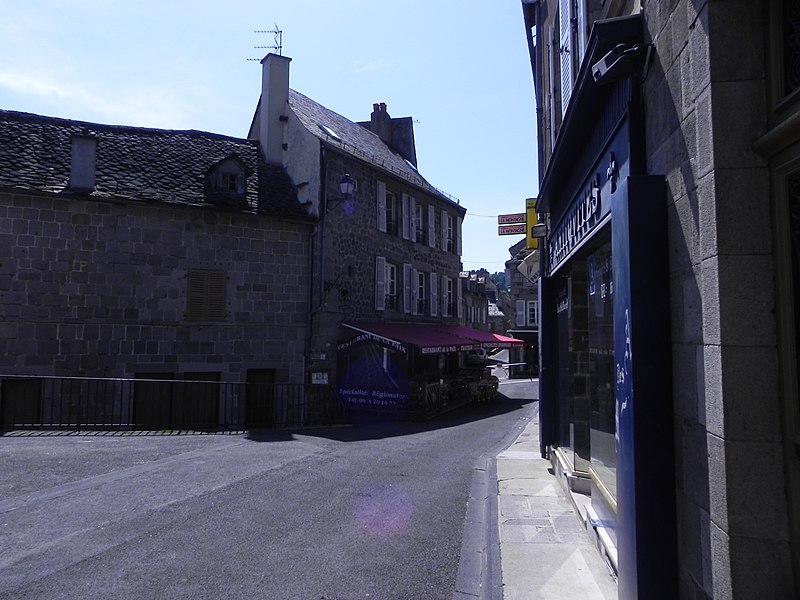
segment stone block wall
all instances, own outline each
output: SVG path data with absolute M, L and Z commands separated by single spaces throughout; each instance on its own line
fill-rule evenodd
M 264 216 L 180 205 L 126 202 L 60 196 L 1 193 L 0 204 L 0 373 L 66 376 L 129 377 L 137 373 L 168 372 L 180 377 L 186 372 L 218 372 L 223 381 L 245 381 L 247 369 L 275 369 L 277 382 L 302 382 L 308 319 L 309 225 Z M 191 321 L 186 318 L 188 269 L 224 270 L 227 278 L 225 319 L 220 321 Z
M 656 52 L 646 83 L 648 171 L 667 175 L 670 249 L 674 406 L 681 598 L 722 598 L 781 597 L 788 565 L 785 484 L 782 472 L 773 266 L 768 167 L 751 147 L 766 125 L 763 9 L 761 3 L 740 1 L 722 3 L 682 1 L 644 4 L 645 23 Z

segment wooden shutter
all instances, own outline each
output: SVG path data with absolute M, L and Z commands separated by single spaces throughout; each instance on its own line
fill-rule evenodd
M 410 198 L 407 194 L 403 193 L 401 194 L 402 218 L 402 238 L 407 240 L 411 239 L 410 226 L 411 222 L 410 207 Z
M 441 212 L 441 248 L 444 252 L 448 250 L 448 229 L 447 224 L 448 214 L 446 210 L 442 209 Z
M 410 196 L 409 200 L 410 212 L 410 221 L 410 239 L 412 242 L 416 242 L 416 230 L 417 226 L 416 219 L 416 203 L 414 198 Z
M 455 220 L 456 224 L 455 237 L 456 248 L 456 252 L 459 257 L 462 256 L 462 221 L 463 221 L 462 217 L 458 216 Z
M 456 316 L 461 319 L 463 314 L 462 299 L 462 281 L 460 277 L 454 280 L 455 290 Z
M 418 306 L 420 297 L 419 296 L 419 271 L 416 269 L 412 269 L 411 280 L 412 284 L 411 285 L 412 288 L 411 297 L 412 310 L 411 311 L 413 315 L 419 314 Z
M 516 326 L 521 327 L 525 327 L 527 318 L 526 309 L 526 300 L 516 300 Z
M 436 246 L 435 231 L 435 207 L 432 205 L 428 205 L 428 245 L 432 248 Z
M 438 277 L 436 273 L 432 272 L 430 274 L 430 315 L 434 317 L 437 316 L 438 294 Z
M 385 294 L 385 275 L 386 261 L 385 257 L 376 256 L 375 296 L 375 309 L 379 311 L 385 310 L 386 295 Z
M 573 86 L 573 77 L 572 68 L 574 47 L 573 49 L 572 22 L 572 0 L 559 0 L 559 28 L 560 33 L 559 40 L 560 44 L 559 49 L 560 54 L 561 80 L 562 115 L 566 112 Z
M 412 311 L 412 273 L 413 269 L 411 264 L 404 264 L 403 267 L 403 310 L 406 314 L 410 314 Z
M 448 289 L 447 284 L 448 280 L 447 276 L 443 275 L 441 277 L 441 288 L 440 292 L 441 304 L 441 316 L 451 316 L 448 307 Z
M 378 181 L 377 184 L 377 196 L 376 200 L 377 210 L 377 229 L 385 233 L 387 230 L 386 199 L 386 188 L 385 183 Z
M 187 274 L 187 305 L 186 318 L 190 320 L 210 320 L 217 321 L 224 320 L 226 316 L 226 299 L 227 277 L 225 271 L 219 270 L 190 269 Z

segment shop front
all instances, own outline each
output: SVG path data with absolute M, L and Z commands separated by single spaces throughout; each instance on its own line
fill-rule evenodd
M 493 377 L 486 362 L 469 360 L 469 355 L 479 350 L 499 347 L 510 348 L 523 344 L 521 340 L 462 326 L 410 323 L 343 323 L 342 339 L 337 346 L 337 395 L 352 419 L 428 418 L 468 402 L 489 400 L 497 391 L 497 379 Z
M 591 495 L 586 517 L 619 576 L 620 598 L 663 597 L 663 586 L 675 581 L 675 517 L 666 201 L 664 177 L 647 174 L 643 148 L 644 128 L 640 107 L 640 81 L 628 77 L 603 85 L 595 84 L 589 72 L 582 72 L 565 118 L 557 147 L 542 183 L 537 211 L 550 217 L 540 284 L 541 301 L 540 450 L 553 464 L 554 470 L 569 491 Z M 637 19 L 609 23 L 594 31 L 589 50 L 599 56 L 620 43 L 637 43 Z

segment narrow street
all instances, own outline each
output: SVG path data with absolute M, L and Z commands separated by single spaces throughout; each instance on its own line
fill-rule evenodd
M 0 598 L 211 598 L 443 600 L 453 596 L 464 530 L 466 504 L 472 472 L 479 457 L 499 450 L 530 412 L 529 381 L 511 381 L 500 387 L 502 394 L 493 405 L 464 407 L 427 423 L 403 423 L 287 434 L 195 436 L 46 436 L 0 438 L 0 588 Z

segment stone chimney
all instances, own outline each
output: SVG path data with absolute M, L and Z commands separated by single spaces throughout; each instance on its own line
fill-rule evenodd
M 97 138 L 87 135 L 73 135 L 71 139 L 71 155 L 69 189 L 81 192 L 91 192 L 95 190 L 96 168 L 96 156 Z
M 278 165 L 284 165 L 285 140 L 286 123 L 288 119 L 289 69 L 290 58 L 270 53 L 261 61 L 262 67 L 262 87 L 259 111 L 259 124 L 257 134 L 267 162 Z
M 370 120 L 370 130 L 374 133 L 379 136 L 382 141 L 388 145 L 392 144 L 392 120 L 387 111 L 386 103 L 382 102 L 373 104 L 373 111 Z

